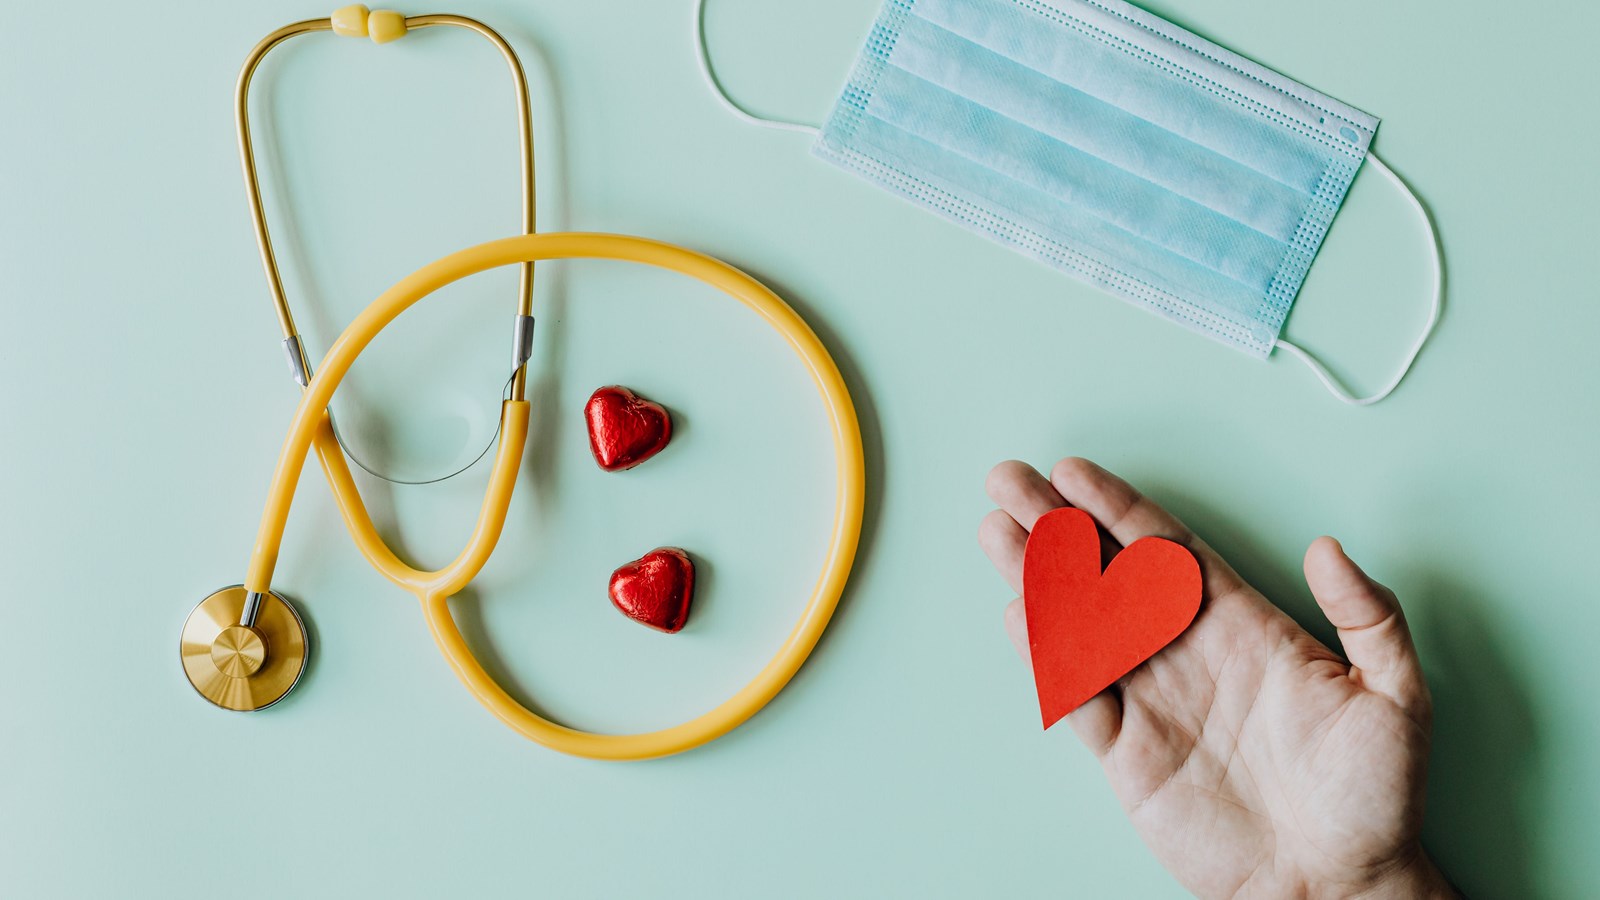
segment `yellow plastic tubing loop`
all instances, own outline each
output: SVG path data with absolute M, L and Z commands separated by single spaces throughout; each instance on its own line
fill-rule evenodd
M 334 343 L 302 397 L 279 458 L 244 585 L 251 591 L 268 590 L 289 510 L 307 454 L 314 444 L 346 524 L 363 555 L 388 579 L 418 596 L 436 644 L 469 691 L 504 723 L 530 739 L 567 754 L 602 759 L 643 759 L 679 753 L 717 738 L 741 724 L 771 700 L 794 675 L 815 646 L 837 606 L 853 562 L 860 535 L 865 479 L 859 424 L 846 386 L 831 356 L 802 318 L 760 282 L 724 262 L 674 245 L 632 236 L 573 233 L 519 235 L 467 248 L 424 267 L 387 290 L 354 319 Z M 458 559 L 436 572 L 423 572 L 405 565 L 378 536 L 330 431 L 325 407 L 352 364 L 377 334 L 407 308 L 442 287 L 473 274 L 504 265 L 567 258 L 611 259 L 642 263 L 684 274 L 723 291 L 755 312 L 782 335 L 807 368 L 827 408 L 837 462 L 836 507 L 826 559 L 805 609 L 777 652 L 753 680 L 715 708 L 690 721 L 658 731 L 628 735 L 595 734 L 566 727 L 542 718 L 513 699 L 482 667 L 463 638 L 450 612 L 447 599 L 475 577 L 497 542 L 504 523 L 526 439 L 528 403 L 506 400 L 502 412 L 503 435 L 475 530 Z

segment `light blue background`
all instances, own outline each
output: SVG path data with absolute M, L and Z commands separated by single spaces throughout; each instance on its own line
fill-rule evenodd
M 1592 896 L 1600 891 L 1595 549 L 1600 538 L 1597 397 L 1595 34 L 1600 6 L 1561 0 L 1514 12 L 1503 3 L 1160 0 L 1147 8 L 1385 119 L 1375 146 L 1432 204 L 1445 242 L 1452 288 L 1440 332 L 1395 398 L 1369 411 L 1338 406 L 1290 359 L 1261 363 L 1118 302 L 900 202 L 808 156 L 804 138 L 742 126 L 713 105 L 694 72 L 689 2 L 463 3 L 451 8 L 500 28 L 522 53 L 535 87 L 542 228 L 640 233 L 708 250 L 765 279 L 807 315 L 837 355 L 863 414 L 872 487 L 862 554 L 843 607 L 812 662 L 770 708 L 726 739 L 681 757 L 629 766 L 568 759 L 518 739 L 473 703 L 432 648 L 415 605 L 369 570 L 343 536 L 315 468 L 303 480 L 277 582 L 309 619 L 319 648 L 305 684 L 269 713 L 229 716 L 195 698 L 178 669 L 177 632 L 195 601 L 241 576 L 280 436 L 294 406 L 240 188 L 230 115 L 234 75 L 251 44 L 275 26 L 328 11 L 298 3 L 5 3 L 0 39 L 0 572 L 0 893 L 26 895 L 543 893 L 547 895 L 1172 896 L 1181 892 L 1140 846 L 1092 761 L 1064 730 L 1039 735 L 1029 680 L 999 628 L 1006 592 L 973 543 L 988 466 L 1011 455 L 1045 466 L 1068 452 L 1096 457 L 1173 507 L 1290 612 L 1326 636 L 1297 570 L 1306 543 L 1330 532 L 1407 602 L 1438 704 L 1427 844 L 1472 896 Z M 597 730 L 660 727 L 704 710 L 743 683 L 774 649 L 800 607 L 823 551 L 832 470 L 818 400 L 776 338 L 737 306 L 681 279 L 620 264 L 541 266 L 533 444 L 510 529 L 489 569 L 457 606 L 474 643 L 520 695 L 568 723 Z M 290 291 L 315 352 L 375 293 L 428 259 L 516 229 L 511 99 L 498 58 L 470 35 L 431 32 L 386 47 L 309 37 L 271 56 L 254 95 L 268 192 Z M 432 471 L 486 438 L 503 369 L 515 276 L 504 270 L 452 288 L 378 342 L 341 405 L 355 440 L 376 458 Z M 1363 387 L 1379 384 L 1423 320 L 1426 248 L 1401 199 L 1370 173 L 1360 176 L 1286 328 Z M 820 121 L 876 9 L 875 0 L 711 2 L 708 33 L 725 83 L 757 110 Z M 610 568 L 658 544 L 682 544 L 702 560 L 703 587 L 691 628 L 670 639 L 631 625 L 608 608 L 603 585 Z M 592 388 L 620 381 L 670 405 L 682 428 L 669 451 L 636 472 L 605 476 L 588 460 L 579 411 Z M 423 563 L 452 557 L 475 512 L 485 470 L 437 487 L 370 491 L 386 532 Z

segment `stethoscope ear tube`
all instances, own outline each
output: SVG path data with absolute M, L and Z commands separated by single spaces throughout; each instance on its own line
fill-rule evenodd
M 249 54 L 239 73 L 235 96 L 235 121 L 242 170 L 256 241 L 283 338 L 282 343 L 293 379 L 303 390 L 309 385 L 312 369 L 302 336 L 298 333 L 280 273 L 266 217 L 256 165 L 249 116 L 249 90 L 255 71 L 271 50 L 295 36 L 328 31 L 344 37 L 371 37 L 376 43 L 386 43 L 417 29 L 432 27 L 458 27 L 474 32 L 488 40 L 503 56 L 512 79 L 517 106 L 521 189 L 521 231 L 534 234 L 536 223 L 536 187 L 532 119 L 525 72 L 516 53 L 497 31 L 469 17 L 443 14 L 405 17 L 391 11 L 369 11 L 364 5 L 343 6 L 327 18 L 302 21 L 280 28 L 261 40 Z M 531 329 L 525 329 L 525 322 L 531 321 L 534 275 L 532 262 L 520 265 L 514 344 L 519 358 L 510 371 L 510 398 L 523 399 L 526 387 L 524 346 L 531 350 Z M 335 438 L 359 467 L 377 477 L 398 484 L 425 484 L 445 480 L 463 472 L 486 454 L 495 437 L 467 465 L 446 474 L 421 479 L 396 478 L 361 460 L 347 445 L 336 427 Z

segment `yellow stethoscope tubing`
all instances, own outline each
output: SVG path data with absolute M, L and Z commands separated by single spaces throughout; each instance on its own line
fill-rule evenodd
M 387 579 L 417 595 L 437 645 L 467 689 L 502 722 L 525 736 L 558 751 L 589 758 L 623 760 L 665 756 L 693 748 L 727 733 L 757 712 L 789 682 L 818 642 L 842 595 L 859 542 L 865 494 L 864 458 L 855 407 L 835 362 L 805 321 L 762 283 L 722 261 L 670 244 L 622 234 L 548 233 L 515 236 L 467 248 L 426 266 L 389 288 L 356 317 L 333 344 L 303 394 L 278 459 L 244 585 L 249 591 L 269 591 L 290 507 L 310 448 L 315 444 L 342 515 L 360 551 Z M 718 289 L 744 304 L 777 330 L 805 365 L 826 407 L 836 455 L 835 513 L 823 568 L 799 620 L 762 670 L 734 695 L 695 719 L 662 730 L 626 735 L 590 733 L 556 724 L 532 712 L 511 696 L 485 671 L 460 633 L 448 606 L 448 597 L 472 580 L 487 560 L 502 532 L 526 439 L 529 411 L 527 401 L 507 400 L 502 407 L 503 435 L 474 532 L 455 562 L 435 572 L 422 572 L 404 564 L 377 534 L 331 432 L 325 408 L 353 363 L 378 333 L 406 309 L 441 287 L 484 270 L 513 264 L 575 257 L 637 262 L 684 274 Z

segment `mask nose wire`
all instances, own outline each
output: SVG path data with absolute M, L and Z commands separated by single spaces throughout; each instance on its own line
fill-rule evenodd
M 1335 378 L 1317 357 L 1303 348 L 1281 337 L 1275 343 L 1306 365 L 1329 393 L 1347 405 L 1368 406 L 1387 398 L 1407 375 L 1427 342 L 1434 332 L 1441 315 L 1444 285 L 1442 249 L 1436 226 L 1429 212 L 1409 185 L 1374 153 L 1369 152 L 1367 159 L 1370 165 L 1382 174 L 1406 196 L 1418 218 L 1427 230 L 1431 248 L 1431 261 L 1433 277 L 1433 289 L 1428 319 L 1422 331 L 1413 344 L 1400 367 L 1387 384 L 1374 394 L 1364 397 L 1357 397 Z
M 696 57 L 701 77 L 706 86 L 728 112 L 747 123 L 778 130 L 814 135 L 820 134 L 820 129 L 815 125 L 782 119 L 762 117 L 749 112 L 732 100 L 720 84 L 711 67 L 704 32 L 704 14 L 705 0 L 695 0 L 693 28 Z

